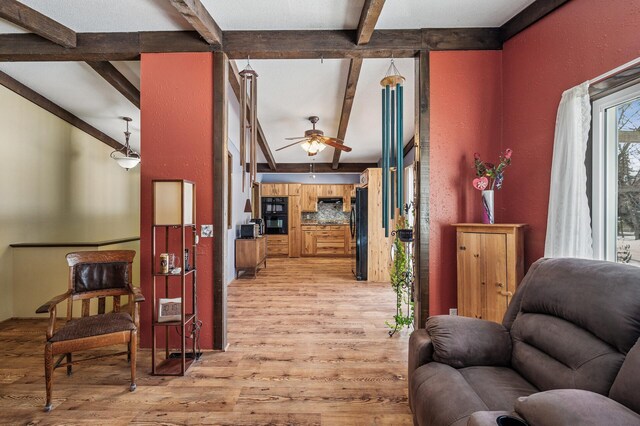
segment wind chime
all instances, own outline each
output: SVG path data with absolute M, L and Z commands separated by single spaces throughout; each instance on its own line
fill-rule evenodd
M 398 207 L 401 213 L 404 204 L 403 125 L 403 84 L 405 80 L 396 67 L 393 58 L 384 78 L 380 82 L 382 88 L 382 226 L 385 230 L 385 236 L 389 237 L 390 220 L 394 219 L 395 211 Z
M 249 130 L 249 173 L 250 189 L 256 181 L 257 169 L 257 80 L 258 75 L 251 66 L 248 57 L 246 68 L 239 72 L 240 80 L 240 146 L 240 162 L 242 169 L 242 189 L 244 193 L 245 188 L 247 129 Z M 247 117 L 247 110 L 249 113 Z

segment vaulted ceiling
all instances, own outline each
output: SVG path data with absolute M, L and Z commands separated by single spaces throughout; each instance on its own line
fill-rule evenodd
M 374 24 L 376 29 L 394 29 L 500 27 L 530 5 L 534 0 L 352 0 L 201 0 L 202 5 L 223 31 L 236 30 L 353 30 L 358 28 L 364 7 L 376 2 L 382 9 Z M 338 135 L 351 59 L 251 59 L 251 65 L 259 74 L 258 97 L 258 116 L 266 140 L 277 163 L 308 162 L 304 150 L 296 147 L 277 152 L 277 148 L 285 145 L 285 137 L 301 135 L 311 124 L 305 119 L 312 114 L 321 117 L 317 126 L 330 136 Z M 139 148 L 139 109 L 86 62 L 57 62 L 0 62 L 0 71 L 32 89 L 117 141 L 123 142 L 123 123 L 118 118 L 124 115 L 134 117 L 132 145 Z M 190 31 L 194 28 L 172 4 L 176 0 L 19 0 L 24 4 L 78 33 L 161 31 Z M 353 151 L 341 155 L 340 162 L 375 162 L 380 156 L 380 81 L 387 69 L 390 59 L 364 58 L 362 62 L 350 117 L 344 138 Z M 414 60 L 410 58 L 395 58 L 396 65 L 407 79 L 405 111 L 412 113 L 414 102 Z M 140 84 L 140 67 L 137 61 L 111 61 L 115 69 L 139 90 Z M 22 26 L 0 19 L 0 35 L 30 32 Z M 412 115 L 407 115 L 404 138 L 406 143 L 414 133 Z M 317 156 L 317 162 L 332 162 L 334 149 L 327 149 Z M 247 61 L 238 59 L 236 65 L 238 69 L 243 69 Z

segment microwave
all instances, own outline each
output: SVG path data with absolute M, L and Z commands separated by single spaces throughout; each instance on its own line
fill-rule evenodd
M 240 238 L 243 239 L 254 239 L 258 237 L 259 236 L 259 232 L 260 226 L 257 224 L 251 223 L 249 224 L 241 224 L 240 227 Z

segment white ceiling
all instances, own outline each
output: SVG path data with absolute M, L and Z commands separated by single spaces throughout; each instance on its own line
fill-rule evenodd
M 129 128 L 132 133 L 130 141 L 135 150 L 139 149 L 140 129 L 140 111 L 84 62 L 24 62 L 20 63 L 0 62 L 0 71 L 4 72 L 68 111 L 120 142 L 124 144 L 124 137 L 125 123 L 119 118 L 126 115 L 134 119 Z
M 251 63 L 259 75 L 259 120 L 277 162 L 306 162 L 310 159 L 301 148 L 294 147 L 278 152 L 274 151 L 287 143 L 284 138 L 303 134 L 311 126 L 306 117 L 317 114 L 321 119 L 317 126 L 329 136 L 335 136 L 338 128 L 349 64 L 348 60 L 275 60 L 256 60 Z M 118 141 L 123 141 L 123 122 L 118 118 L 125 115 L 133 117 L 131 145 L 139 149 L 139 110 L 84 63 L 13 63 L 1 62 L 0 69 Z M 201 0 L 223 30 L 280 30 L 355 29 L 365 0 Z M 78 32 L 124 32 L 189 30 L 193 29 L 167 0 L 20 0 L 25 4 Z M 492 27 L 502 25 L 534 0 L 387 0 L 376 28 Z M 388 59 L 366 59 L 363 64 L 345 141 L 354 150 L 341 156 L 342 162 L 375 162 L 380 156 L 380 81 L 388 66 Z M 413 59 L 398 59 L 395 63 L 407 80 L 405 87 L 405 143 L 413 136 L 414 86 Z M 140 62 L 113 62 L 114 66 L 139 89 L 140 85 Z M 23 29 L 0 19 L 0 33 L 24 33 Z M 331 162 L 334 149 L 328 148 L 314 158 L 316 162 Z M 230 115 L 238 107 L 234 103 L 230 108 Z M 244 68 L 244 61 L 238 61 L 238 69 Z

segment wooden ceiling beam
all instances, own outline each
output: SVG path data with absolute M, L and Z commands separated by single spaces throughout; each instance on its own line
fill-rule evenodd
M 87 64 L 92 68 L 112 86 L 139 109 L 140 109 L 140 91 L 108 61 L 88 61 Z
M 277 165 L 269 146 L 259 121 L 257 119 L 257 139 L 258 145 L 267 161 L 270 169 L 274 171 L 277 170 Z M 238 71 L 235 61 L 229 59 L 229 82 L 237 100 L 240 100 L 240 83 Z M 247 117 L 250 117 L 250 106 L 247 104 Z
M 122 148 L 122 144 L 94 127 L 87 123 L 68 111 L 13 78 L 5 73 L 0 72 L 0 84 L 31 102 L 97 139 L 114 149 Z
M 345 91 L 339 126 L 337 134 L 337 138 L 344 141 L 350 117 L 359 77 L 361 71 L 363 59 L 361 58 L 351 59 Z M 334 148 L 334 153 L 332 165 L 332 170 L 337 170 L 339 166 L 339 163 L 342 150 Z
M 403 154 L 405 158 L 409 152 L 410 152 L 413 147 L 414 149 L 415 141 L 415 137 L 414 135 L 404 147 L 403 150 Z
M 76 33 L 69 28 L 31 8 L 15 0 L 2 0 L 0 3 L 0 18 L 4 19 L 56 44 L 68 48 L 72 48 L 76 47 L 77 43 Z
M 385 2 L 385 0 L 365 0 L 365 2 L 361 14 L 357 30 L 356 45 L 364 45 L 369 43 Z
M 272 171 L 267 163 L 257 163 L 258 173 L 310 173 L 310 166 L 311 162 L 305 163 L 279 163 L 277 171 Z M 366 169 L 378 167 L 376 163 L 342 163 L 340 169 L 340 173 L 360 173 Z M 313 163 L 313 169 L 314 173 L 337 173 L 332 167 L 332 163 Z
M 223 37 L 221 29 L 209 13 L 200 0 L 170 0 L 170 2 L 178 11 L 209 44 L 214 45 L 221 45 Z
M 223 31 L 224 50 L 230 59 L 246 59 L 247 55 L 254 59 L 389 58 L 414 57 L 421 50 L 501 50 L 498 28 L 468 28 L 460 29 L 384 30 L 375 30 L 368 45 L 358 45 L 354 44 L 355 30 L 267 31 Z M 207 44 L 196 31 L 166 31 L 162 32 L 120 33 L 78 33 L 76 49 L 67 49 L 49 42 L 34 34 L 0 34 L 0 61 L 109 61 L 138 60 L 141 53 L 202 52 L 220 51 L 222 47 Z
M 501 41 L 504 42 L 508 40 L 554 11 L 568 2 L 570 0 L 536 0 L 531 4 L 503 25 L 500 29 Z

